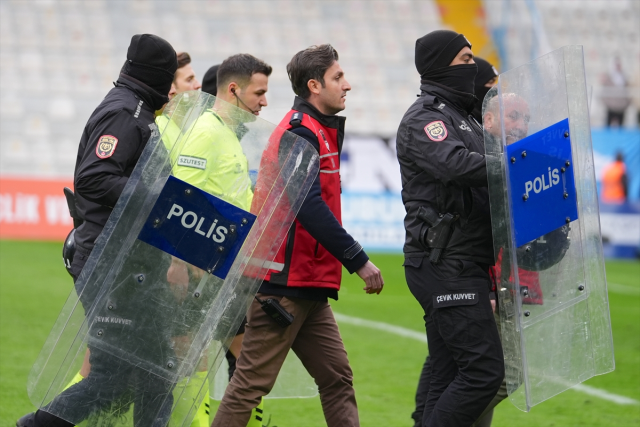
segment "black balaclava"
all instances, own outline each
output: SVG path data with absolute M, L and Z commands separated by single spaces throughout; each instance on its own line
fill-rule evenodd
M 474 59 L 478 67 L 478 73 L 475 79 L 475 94 L 477 98 L 481 101 L 483 100 L 487 93 L 491 88 L 485 86 L 486 83 L 498 76 L 498 72 L 495 67 L 485 60 L 476 56 Z
M 447 30 L 436 30 L 418 39 L 415 48 L 415 64 L 423 83 L 433 82 L 459 92 L 474 94 L 474 80 L 477 73 L 477 66 L 473 64 L 465 64 L 453 66 L 448 66 L 464 46 L 472 47 L 470 43 L 462 34 Z
M 205 74 L 203 78 L 201 90 L 206 93 L 217 96 L 217 72 L 220 66 L 220 63 L 209 68 Z
M 494 78 L 498 76 L 498 72 L 495 67 L 485 60 L 476 56 L 474 59 L 478 67 L 478 73 L 475 79 L 475 95 L 479 101 L 476 105 L 472 113 L 478 122 L 482 124 L 482 109 L 483 101 L 486 95 L 491 88 L 483 86 Z
M 137 34 L 132 37 L 127 53 L 127 60 L 122 68 L 121 73 L 126 75 L 145 84 L 159 95 L 164 102 L 159 106 L 154 104 L 154 108 L 159 109 L 164 103 L 168 102 L 168 95 L 178 66 L 176 53 L 172 46 L 165 40 L 157 36 L 150 34 Z

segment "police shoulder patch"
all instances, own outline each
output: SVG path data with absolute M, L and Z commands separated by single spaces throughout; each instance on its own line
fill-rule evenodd
M 448 136 L 448 132 L 445 125 L 442 121 L 438 120 L 439 121 L 434 121 L 428 124 L 424 127 L 424 131 L 431 140 L 438 142 L 444 140 Z
M 96 154 L 99 158 L 104 159 L 111 157 L 115 151 L 118 142 L 117 138 L 111 135 L 102 135 L 98 140 L 96 147 Z

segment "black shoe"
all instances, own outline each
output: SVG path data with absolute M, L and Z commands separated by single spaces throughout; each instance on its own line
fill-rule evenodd
M 32 427 L 34 424 L 35 413 L 30 413 L 20 418 L 16 423 L 16 427 Z
M 74 427 L 74 424 L 67 421 L 54 415 L 42 410 L 38 410 L 37 412 L 28 414 L 20 418 L 16 423 L 16 427 L 35 427 L 36 425 L 40 426 L 53 427 Z

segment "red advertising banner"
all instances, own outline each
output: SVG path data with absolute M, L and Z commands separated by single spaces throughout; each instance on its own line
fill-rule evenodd
M 74 226 L 71 218 L 63 191 L 64 187 L 74 188 L 72 180 L 46 180 L 0 177 L 0 239 L 58 240 L 63 240 Z

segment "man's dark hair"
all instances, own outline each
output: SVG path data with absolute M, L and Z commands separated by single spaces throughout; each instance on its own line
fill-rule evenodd
M 329 44 L 311 46 L 295 54 L 287 66 L 287 71 L 294 93 L 304 99 L 308 99 L 311 94 L 308 87 L 308 81 L 312 79 L 319 81 L 324 88 L 325 83 L 324 80 L 324 75 L 329 68 L 339 59 L 338 52 Z
M 191 63 L 191 59 L 190 55 L 186 52 L 181 52 L 177 54 L 177 61 L 178 65 L 177 68 L 179 69 Z M 175 81 L 175 75 L 174 77 L 174 83 Z
M 221 63 L 217 72 L 217 87 L 219 91 L 226 85 L 233 81 L 242 87 L 246 86 L 249 82 L 252 76 L 257 73 L 263 74 L 269 77 L 272 71 L 272 67 L 261 60 L 249 54 L 237 54 L 227 58 Z

